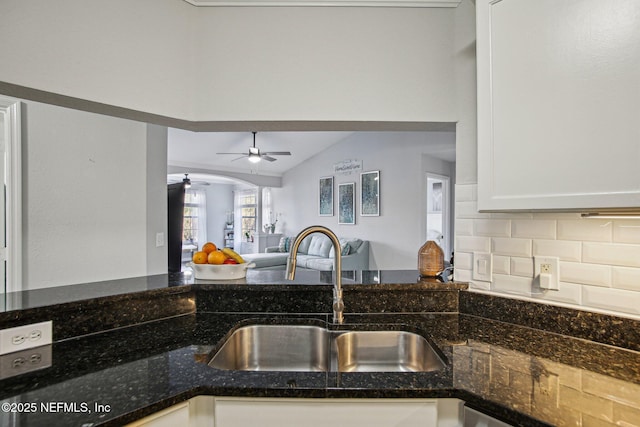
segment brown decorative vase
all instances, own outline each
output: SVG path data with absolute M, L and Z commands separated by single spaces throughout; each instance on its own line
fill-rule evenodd
M 418 269 L 421 277 L 436 277 L 444 268 L 444 255 L 443 251 L 435 241 L 429 240 L 420 248 L 418 255 Z

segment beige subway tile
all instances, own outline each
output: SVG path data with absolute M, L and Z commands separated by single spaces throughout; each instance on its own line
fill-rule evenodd
M 493 400 L 502 401 L 508 401 L 512 405 L 519 408 L 522 412 L 529 412 L 531 406 L 532 388 L 533 381 L 531 375 L 525 373 L 509 370 L 508 377 L 509 381 L 507 385 L 502 384 L 494 381 L 490 383 L 489 395 Z
M 640 293 L 631 291 L 608 288 L 589 286 L 582 286 L 582 303 L 584 306 L 606 310 L 612 314 L 625 313 L 636 315 L 640 315 Z
M 618 426 L 633 427 L 640 427 L 640 408 L 636 407 L 631 407 L 626 405 L 622 405 L 614 402 L 613 407 L 614 417 L 614 421 Z
M 536 406 L 545 408 L 552 407 L 557 407 L 559 391 L 559 378 L 557 375 L 547 372 L 542 372 L 537 377 L 533 384 L 533 388 L 532 403 Z
M 640 291 L 640 268 L 618 267 L 613 266 L 612 269 L 612 286 L 615 288 L 628 290 L 635 291 Z
M 559 282 L 559 290 L 549 290 L 541 291 L 544 293 L 534 295 L 535 298 L 542 301 L 559 302 L 578 305 L 582 305 L 582 285 L 574 284 L 575 283 Z
M 572 262 L 566 262 L 564 261 L 560 263 L 560 280 L 564 282 L 569 282 L 573 283 L 609 287 L 611 286 L 611 267 L 603 265 Z
M 582 261 L 586 263 L 590 263 L 612 265 L 631 267 L 640 267 L 640 245 L 622 244 L 596 243 L 586 242 L 583 245 L 583 252 Z
M 468 282 L 470 281 L 472 276 L 471 274 L 471 270 L 467 270 L 456 267 L 454 269 L 454 280 L 464 282 Z
M 528 277 L 533 278 L 534 274 L 534 267 L 533 258 L 510 257 L 510 274 L 516 276 Z
M 549 219 L 533 219 L 529 220 L 511 220 L 511 237 L 528 238 L 556 239 L 556 221 Z
M 496 346 L 492 346 L 491 350 L 493 366 L 501 366 L 512 371 L 518 371 L 526 374 L 531 372 L 531 358 L 519 352 L 503 348 Z
M 614 401 L 618 403 L 635 407 L 640 408 L 640 385 L 629 382 L 590 372 L 585 371 L 583 375 L 583 391 L 598 396 Z
M 454 265 L 456 269 L 472 270 L 472 265 L 473 254 L 465 252 L 455 252 Z
M 455 184 L 455 202 L 468 201 L 477 201 L 477 184 Z
M 640 244 L 640 220 L 613 220 L 613 242 L 618 243 L 623 243 Z
M 488 237 L 462 236 L 457 236 L 456 239 L 455 251 L 468 252 L 491 252 L 491 239 Z
M 492 238 L 492 252 L 498 255 L 522 257 L 530 257 L 532 249 L 531 246 L 531 239 L 499 238 Z
M 584 414 L 589 415 L 601 420 L 612 422 L 613 418 L 613 402 L 603 398 L 578 391 L 572 388 L 566 387 L 561 385 L 559 388 L 559 406 L 574 409 Z
M 582 427 L 617 427 L 616 424 L 604 420 L 587 414 L 582 414 Z
M 533 279 L 516 276 L 493 274 L 493 281 L 491 284 L 491 290 L 496 292 L 531 296 Z
M 491 373 L 491 382 L 492 386 L 509 386 L 509 369 L 498 365 L 494 367 L 492 364 Z
M 551 240 L 535 239 L 533 242 L 533 256 L 539 255 L 542 256 L 557 256 L 562 261 L 581 261 L 582 251 L 582 243 L 580 242 L 556 240 Z
M 474 219 L 463 219 L 459 218 L 455 220 L 455 232 L 456 236 L 473 236 Z
M 559 385 L 563 385 L 578 390 L 582 390 L 582 374 L 583 370 L 546 359 L 540 359 L 540 362 L 549 373 L 557 376 Z
M 510 257 L 498 255 L 493 255 L 493 274 L 503 274 L 510 275 Z
M 468 280 L 470 289 L 483 290 L 491 290 L 491 282 L 481 281 L 470 279 Z
M 578 220 L 559 220 L 557 224 L 557 240 L 564 240 L 591 241 L 604 242 L 612 242 L 613 228 L 611 220 L 580 219 Z
M 490 218 L 492 214 L 486 213 L 482 213 L 478 212 L 477 207 L 477 202 L 473 201 L 461 201 L 456 203 L 455 207 L 456 213 L 455 211 L 456 218 L 469 218 L 473 219 L 478 218 Z
M 474 230 L 473 234 L 477 236 L 498 237 L 509 237 L 511 232 L 511 220 L 489 219 L 475 219 L 474 222 Z

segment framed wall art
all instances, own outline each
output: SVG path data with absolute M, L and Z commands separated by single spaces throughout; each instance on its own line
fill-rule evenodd
M 319 216 L 333 216 L 334 212 L 333 205 L 334 207 L 333 198 L 333 184 L 334 180 L 333 176 L 329 177 L 321 177 L 319 181 Z
M 338 199 L 339 206 L 338 223 L 341 224 L 355 224 L 355 183 L 345 183 L 339 184 Z
M 360 216 L 380 216 L 380 175 L 379 171 L 371 171 L 367 172 L 361 173 L 361 200 Z

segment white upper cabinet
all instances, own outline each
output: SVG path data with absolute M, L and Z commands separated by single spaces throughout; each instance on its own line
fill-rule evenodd
M 478 130 L 478 206 L 480 210 L 566 210 L 640 207 L 640 0 L 477 0 Z

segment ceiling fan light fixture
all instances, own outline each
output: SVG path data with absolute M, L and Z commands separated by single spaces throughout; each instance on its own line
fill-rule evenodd
M 187 189 L 191 187 L 191 182 L 189 178 L 187 173 L 184 173 L 185 177 L 182 181 L 184 185 L 184 188 Z
M 255 153 L 250 153 L 248 157 L 249 162 L 253 163 L 257 163 L 261 161 L 261 158 L 259 154 Z

